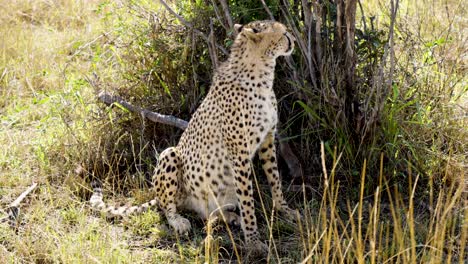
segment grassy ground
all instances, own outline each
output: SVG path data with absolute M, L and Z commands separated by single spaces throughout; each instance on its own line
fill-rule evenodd
M 39 182 L 37 190 L 21 205 L 22 217 L 18 230 L 0 224 L 0 263 L 129 263 L 216 262 L 220 260 L 238 260 L 227 229 L 207 230 L 210 235 L 206 237 L 205 224 L 193 217 L 195 229 L 189 238 L 174 236 L 158 212 L 151 212 L 120 222 L 114 223 L 92 214 L 86 204 L 89 188 L 84 176 L 90 170 L 82 165 L 101 163 L 115 165 L 131 156 L 116 150 L 122 142 L 141 142 L 134 152 L 152 151 L 150 146 L 133 137 L 114 138 L 108 134 L 108 128 L 119 129 L 131 115 L 119 109 L 106 109 L 95 101 L 95 89 L 86 81 L 97 72 L 104 87 L 116 88 L 129 83 L 122 73 L 131 67 L 126 64 L 133 59 L 130 47 L 117 45 L 137 33 L 124 31 L 128 26 L 139 21 L 119 3 L 94 0 L 34 0 L 18 1 L 0 0 L 0 169 L 0 196 L 3 209 L 33 182 Z M 434 166 L 442 169 L 437 182 L 443 182 L 443 188 L 417 185 L 425 175 L 412 172 L 408 164 L 406 181 L 397 186 L 386 185 L 391 175 L 383 174 L 384 158 L 380 163 L 381 172 L 372 176 L 380 183 L 372 196 L 364 196 L 365 182 L 356 187 L 356 200 L 340 197 L 340 182 L 334 182 L 335 169 L 339 163 L 339 154 L 335 153 L 333 164 L 324 164 L 323 168 L 326 185 L 318 187 L 319 193 L 301 197 L 290 197 L 302 214 L 298 224 L 292 224 L 280 219 L 273 221 L 268 209 L 259 208 L 261 232 L 271 245 L 270 261 L 274 263 L 351 263 L 467 263 L 467 225 L 466 158 L 458 152 L 451 156 L 449 151 L 441 151 L 444 141 L 435 147 L 426 147 L 431 162 L 442 161 Z M 410 47 L 401 44 L 399 53 L 400 63 L 408 62 L 408 68 L 414 67 L 415 78 L 427 79 L 418 88 L 429 96 L 436 90 L 447 96 L 437 99 L 437 108 L 423 109 L 419 120 L 426 128 L 408 122 L 401 125 L 402 132 L 414 139 L 407 146 L 421 148 L 416 142 L 433 139 L 437 133 L 448 130 L 446 140 L 466 144 L 466 119 L 466 27 L 466 19 L 460 14 L 461 2 L 451 1 L 446 5 L 437 1 L 432 5 L 404 4 L 401 10 L 401 22 L 410 31 L 415 30 L 408 25 L 418 25 L 427 48 L 416 49 L 413 55 L 403 52 Z M 105 190 L 116 197 L 113 201 L 128 200 L 121 195 L 124 188 L 133 202 L 141 202 L 151 196 L 145 188 L 125 188 L 130 183 L 141 182 L 154 160 L 130 161 L 141 165 L 142 170 L 106 169 L 107 177 L 120 176 Z M 375 1 L 365 6 L 366 11 L 375 13 L 379 23 L 384 23 L 384 5 Z M 156 143 L 158 150 L 175 143 L 175 138 Z M 420 188 L 424 188 L 427 199 L 417 199 L 414 194 Z M 143 7 L 158 9 L 151 1 L 140 1 Z M 232 229 L 234 238 L 239 243 L 240 232 Z M 429 68 L 422 60 L 435 60 Z M 360 176 L 366 178 L 366 164 Z M 403 39 L 407 32 L 401 31 L 398 36 Z M 263 195 L 267 208 L 269 199 Z

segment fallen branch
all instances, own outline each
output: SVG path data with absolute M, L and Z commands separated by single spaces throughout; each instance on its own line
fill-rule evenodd
M 107 105 L 118 104 L 132 112 L 138 114 L 147 119 L 154 122 L 159 123 L 175 126 L 183 130 L 187 128 L 189 122 L 170 115 L 165 115 L 161 114 L 136 106 L 135 106 L 124 100 L 118 96 L 108 94 L 104 92 L 102 92 L 98 95 L 98 99 L 103 102 Z
M 175 126 L 183 130 L 187 128 L 189 122 L 170 115 L 165 115 L 154 112 L 131 104 L 120 97 L 115 95 L 111 95 L 104 92 L 101 92 L 98 96 L 99 100 L 109 106 L 113 104 L 118 104 L 127 109 L 131 112 L 138 114 L 147 119 L 154 122 L 159 123 Z M 279 149 L 279 153 L 284 160 L 287 164 L 290 174 L 293 179 L 302 178 L 303 174 L 302 167 L 298 159 L 294 154 L 291 149 L 289 145 L 286 141 L 282 141 L 278 134 Z M 87 80 L 94 86 L 97 85 L 91 80 Z
M 16 199 L 11 203 L 10 204 L 6 211 L 7 211 L 8 216 L 7 216 L 0 218 L 0 223 L 6 222 L 8 221 L 9 222 L 11 226 L 15 226 L 18 221 L 20 210 L 19 206 L 21 202 L 25 199 L 25 197 L 37 187 L 37 183 L 34 183 L 26 190 Z

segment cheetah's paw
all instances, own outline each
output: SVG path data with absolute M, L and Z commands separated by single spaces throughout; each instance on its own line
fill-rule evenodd
M 224 212 L 225 218 L 226 223 L 233 226 L 239 227 L 241 224 L 241 218 L 237 213 L 228 211 L 226 212 Z
M 183 235 L 187 235 L 191 228 L 191 224 L 189 220 L 179 215 L 176 215 L 167 220 L 169 224 L 178 234 Z
M 246 257 L 249 260 L 262 258 L 267 256 L 268 255 L 269 247 L 263 242 L 258 239 L 254 239 L 246 243 L 247 254 Z
M 296 222 L 297 220 L 297 211 L 293 209 L 292 209 L 286 205 L 284 205 L 280 208 L 278 209 L 282 216 L 286 218 L 289 221 Z

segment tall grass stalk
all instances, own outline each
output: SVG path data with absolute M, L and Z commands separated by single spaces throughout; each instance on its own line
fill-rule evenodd
M 455 225 L 454 221 L 460 221 L 466 224 L 466 209 L 454 205 L 467 202 L 462 200 L 463 186 L 454 184 L 448 190 L 441 190 L 434 210 L 423 212 L 416 207 L 415 192 L 418 187 L 420 174 L 413 180 L 411 172 L 408 176 L 408 186 L 411 196 L 406 200 L 397 187 L 389 185 L 387 177 L 384 173 L 384 158 L 383 153 L 380 158 L 380 174 L 376 178 L 379 183 L 371 197 L 364 197 L 363 192 L 366 176 L 366 163 L 364 162 L 361 175 L 362 179 L 359 197 L 355 204 L 348 199 L 344 208 L 337 202 L 341 199 L 339 183 L 324 180 L 324 190 L 320 206 L 315 213 L 305 214 L 303 219 L 298 223 L 303 249 L 303 263 L 438 263 L 456 259 L 459 264 L 466 261 L 465 253 L 467 224 Z M 326 159 L 322 142 L 322 161 Z M 326 166 L 323 174 L 328 175 Z M 336 162 L 330 167 L 336 167 Z M 307 208 L 308 200 L 304 202 Z M 306 207 L 303 212 L 308 212 Z

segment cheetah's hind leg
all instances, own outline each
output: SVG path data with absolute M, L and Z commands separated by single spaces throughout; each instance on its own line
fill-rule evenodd
M 179 154 L 175 147 L 171 147 L 162 152 L 160 156 L 159 162 L 155 171 L 154 179 L 156 194 L 160 203 L 161 208 L 164 212 L 170 226 L 179 234 L 187 234 L 191 227 L 190 221 L 177 213 L 177 208 L 176 208 L 178 193 L 180 186 L 178 175 L 182 173 L 182 166 Z
M 102 189 L 99 183 L 95 181 L 92 184 L 93 190 L 93 194 L 90 199 L 90 204 L 93 209 L 106 213 L 106 217 L 125 217 L 132 214 L 145 211 L 154 206 L 159 205 L 164 212 L 170 226 L 179 234 L 186 234 L 191 229 L 191 225 L 189 221 L 178 214 L 176 208 L 177 194 L 179 185 L 178 178 L 178 174 L 181 173 L 181 161 L 176 148 L 169 148 L 162 152 L 160 156 L 160 161 L 156 169 L 156 172 L 154 176 L 155 182 L 156 195 L 155 199 L 141 205 L 128 207 L 128 206 L 115 207 L 115 206 L 106 205 L 103 199 Z

